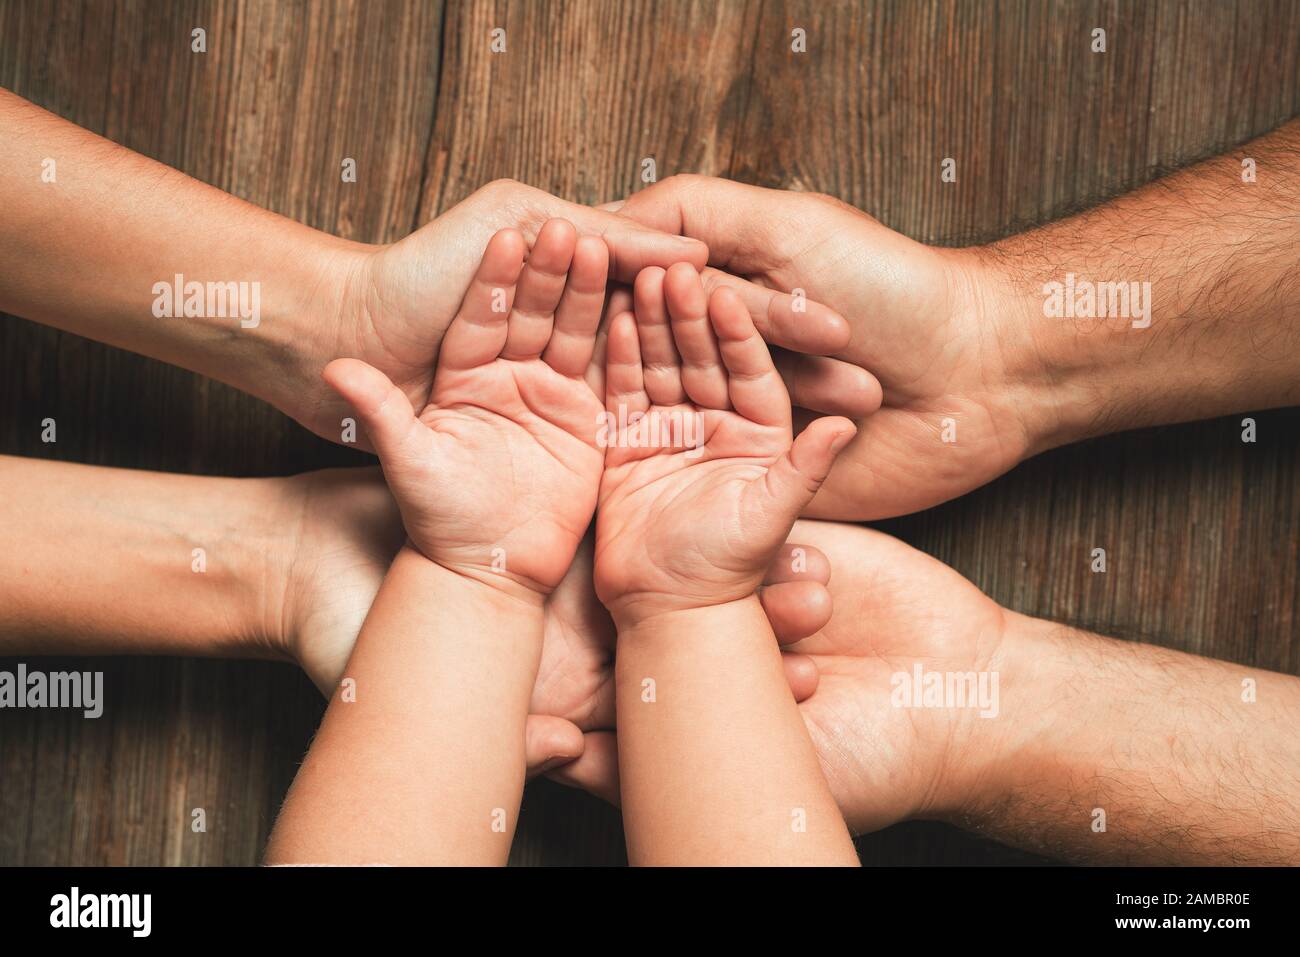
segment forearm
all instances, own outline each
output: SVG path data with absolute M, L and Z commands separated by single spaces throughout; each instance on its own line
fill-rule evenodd
M 1175 864 L 1300 864 L 1300 700 L 1300 679 L 1142 644 L 1112 640 L 1021 616 L 1012 616 L 1005 659 L 1019 662 L 1017 674 L 1003 676 L 1003 712 L 988 751 L 999 756 L 960 822 L 1015 844 L 1071 860 L 1114 863 Z
M 542 631 L 542 602 L 449 572 L 408 547 L 399 552 L 365 622 L 340 687 L 290 791 L 268 846 L 267 863 L 505 864 L 515 827 L 525 776 L 524 726 L 539 659 Z
M 1299 120 L 1231 152 L 1181 171 L 1091 210 L 971 252 L 994 279 L 987 289 L 994 308 L 1012 318 L 1011 336 L 1025 342 L 1013 350 L 1041 376 L 1038 449 L 1125 429 L 1300 403 L 1300 271 L 1300 124 Z M 1256 182 L 1243 182 L 1242 158 L 1256 161 Z M 1104 283 L 1119 283 L 1113 299 Z
M 766 865 L 857 864 L 856 854 L 786 681 L 777 644 L 757 598 L 726 605 L 665 615 L 620 629 L 615 667 L 620 779 L 629 858 L 633 864 L 668 865 Z
M 0 654 L 153 654 L 279 657 L 275 635 L 285 576 L 276 517 L 285 497 L 279 480 L 228 479 L 147 472 L 0 456 L 0 482 L 6 493 L 0 506 L 7 547 L 0 549 Z
M 306 359 L 318 342 L 334 336 L 329 303 L 357 247 L 245 202 L 75 126 L 0 89 L 0 138 L 6 145 L 0 164 L 0 309 L 200 372 L 283 406 L 303 377 L 316 374 L 324 363 Z

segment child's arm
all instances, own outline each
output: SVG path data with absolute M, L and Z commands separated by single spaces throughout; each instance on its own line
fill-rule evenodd
M 752 596 L 722 605 L 670 612 L 621 627 L 615 659 L 622 801 L 630 861 L 640 864 L 857 864 L 857 857 L 845 825 L 822 774 L 819 762 L 783 672 L 780 653 L 758 599 Z
M 770 626 L 755 592 L 769 563 L 855 429 L 846 419 L 818 419 L 792 445 L 790 403 L 769 354 L 736 294 L 720 288 L 707 303 L 698 275 L 687 266 L 646 271 L 637 279 L 635 320 L 626 312 L 613 319 L 607 345 L 607 414 L 622 427 L 607 452 L 598 513 L 595 582 L 619 629 L 616 671 L 620 774 L 629 859 L 640 864 L 856 864 L 856 854 L 786 682 Z
M 524 724 L 540 653 L 542 633 L 542 596 L 501 577 L 496 583 L 457 574 L 431 561 L 408 545 L 397 556 L 364 624 L 343 683 L 336 694 L 286 801 L 267 852 L 267 863 L 505 864 L 509 852 L 524 781 Z
M 286 801 L 266 855 L 272 863 L 506 863 L 524 780 L 525 721 L 541 650 L 544 599 L 563 577 L 592 516 L 603 460 L 594 435 L 601 404 L 583 378 L 591 360 L 606 280 L 608 253 L 600 239 L 578 239 L 572 225 L 554 220 L 542 228 L 524 266 L 524 237 L 511 230 L 496 234 L 444 340 L 430 402 L 418 417 L 403 392 L 378 370 L 352 359 L 329 365 L 325 378 L 350 403 L 373 440 L 410 538 L 384 580 L 322 727 Z

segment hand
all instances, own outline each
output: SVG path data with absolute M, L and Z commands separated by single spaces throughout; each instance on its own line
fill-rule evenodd
M 697 272 L 690 265 L 676 265 L 667 271 L 648 269 L 636 280 L 636 318 L 625 312 L 613 319 L 607 341 L 606 412 L 610 423 L 597 522 L 595 581 L 598 594 L 618 622 L 623 615 L 642 616 L 666 609 L 720 604 L 752 595 L 802 507 L 806 506 L 855 427 L 839 417 L 818 420 L 792 445 L 790 399 L 740 297 L 730 289 L 719 289 L 707 301 Z
M 310 472 L 278 480 L 274 503 L 281 517 L 271 524 L 283 534 L 270 567 L 280 573 L 279 587 L 267 587 L 268 596 L 281 596 L 281 606 L 262 618 L 280 629 L 266 639 L 273 652 L 296 661 L 328 699 L 342 678 L 362 625 L 386 573 L 405 536 L 398 508 L 378 468 L 351 468 Z M 612 627 L 590 584 L 590 540 L 546 604 L 542 662 L 526 728 L 526 752 L 530 776 L 579 756 L 583 746 L 583 730 L 612 726 L 612 649 L 603 642 Z M 795 620 L 786 630 L 803 638 L 817 629 L 830 611 L 823 587 L 822 594 L 801 595 L 790 591 L 772 596 L 779 615 Z M 806 697 L 815 685 L 815 669 L 806 661 L 800 663 L 799 681 Z
M 594 537 L 589 534 L 583 541 L 567 574 L 547 601 L 542 659 L 531 707 L 533 716 L 552 716 L 576 727 L 571 737 L 555 724 L 549 725 L 572 758 L 582 751 L 581 732 L 613 730 L 615 717 L 613 664 L 616 635 L 615 625 L 597 596 L 592 583 Z M 759 596 L 779 643 L 790 644 L 815 633 L 831 618 L 831 600 L 825 585 L 830 576 L 830 565 L 817 549 L 799 544 L 784 544 L 768 568 Z M 802 700 L 815 691 L 817 676 L 811 661 L 797 654 L 784 655 L 787 679 L 797 700 Z M 550 748 L 553 754 L 565 749 Z
M 990 740 L 1003 722 L 981 717 L 977 708 L 903 708 L 893 706 L 894 675 L 913 672 L 919 662 L 925 672 L 999 672 L 1004 693 L 1012 676 L 1002 656 L 1007 613 L 962 576 L 938 561 L 883 533 L 850 524 L 802 521 L 791 534 L 823 550 L 835 570 L 830 589 L 835 611 L 827 627 L 791 648 L 812 658 L 819 673 L 818 689 L 800 706 L 833 793 L 853 832 L 863 834 L 909 818 L 958 818 L 962 803 L 994 764 L 998 750 Z
M 430 401 L 417 417 L 408 398 L 382 372 L 355 359 L 336 360 L 327 367 L 324 378 L 352 405 L 374 441 L 412 542 L 426 557 L 454 571 L 491 582 L 509 580 L 544 596 L 560 582 L 590 521 L 603 463 L 594 428 L 601 405 L 583 378 L 590 361 L 604 297 L 608 260 L 605 243 L 593 237 L 578 238 L 572 224 L 554 219 L 541 228 L 526 265 L 524 236 L 506 229 L 493 236 L 442 347 Z
M 701 176 L 678 176 L 660 182 L 611 207 L 645 225 L 698 238 L 709 244 L 711 268 L 704 275 L 706 288 L 745 288 L 748 280 L 784 293 L 797 289 L 849 319 L 852 341 L 834 355 L 873 372 L 883 387 L 883 408 L 861 423 L 859 434 L 839 460 L 807 514 L 862 521 L 908 513 L 952 499 L 995 478 L 1041 447 L 1049 416 L 1043 400 L 1044 376 L 1020 316 L 1009 307 L 993 262 L 979 259 L 972 251 L 942 249 L 919 244 L 879 224 L 871 217 L 831 197 L 764 189 Z
M 1015 677 L 1003 649 L 1007 613 L 949 567 L 882 533 L 849 524 L 800 521 L 791 536 L 804 544 L 810 565 L 830 562 L 829 591 L 834 610 L 828 623 L 808 639 L 786 645 L 786 657 L 807 656 L 819 671 L 816 689 L 799 705 L 833 794 L 853 833 L 865 833 L 914 817 L 960 820 L 967 800 L 993 777 L 999 755 L 1005 751 L 1003 721 L 980 718 L 976 709 L 894 707 L 892 677 L 920 665 L 927 671 L 999 671 L 1003 692 Z M 581 757 L 551 774 L 556 779 L 617 804 L 619 787 L 616 735 L 589 733 Z
M 282 604 L 260 617 L 279 629 L 265 639 L 272 652 L 297 662 L 326 697 L 330 697 L 342 676 L 359 632 L 385 574 L 404 537 L 399 510 L 378 468 L 327 469 L 277 480 L 272 506 L 279 516 L 271 525 L 282 533 L 269 568 L 278 573 L 265 592 L 271 599 L 281 595 Z M 542 656 L 526 729 L 526 751 L 530 776 L 568 762 L 583 754 L 584 732 L 607 732 L 614 727 L 613 671 L 614 625 L 596 596 L 591 578 L 593 536 L 586 535 L 568 572 L 546 602 Z M 817 549 L 793 543 L 782 548 L 769 569 L 760 597 L 779 641 L 788 644 L 817 632 L 830 619 L 829 564 Z M 817 669 L 805 655 L 785 654 L 786 674 L 797 701 L 810 696 L 817 686 Z M 589 735 L 599 751 L 611 735 Z
M 459 204 L 397 243 L 379 247 L 330 242 L 322 275 L 326 277 L 308 309 L 312 314 L 326 316 L 332 331 L 324 336 L 302 336 L 301 340 L 321 343 L 312 354 L 301 357 L 303 387 L 282 402 L 289 414 L 323 437 L 338 442 L 346 407 L 330 390 L 320 388 L 318 371 L 334 357 L 356 357 L 384 373 L 417 409 L 428 403 L 440 343 L 460 303 L 459 292 L 469 285 L 488 239 L 500 228 L 519 229 L 531 245 L 546 221 L 559 216 L 572 222 L 583 236 L 603 238 L 610 252 L 610 277 L 630 284 L 642 267 L 687 262 L 703 267 L 708 252 L 700 242 L 652 230 L 619 216 L 567 202 L 517 182 L 500 179 L 483 187 Z M 781 366 L 807 395 L 804 405 L 824 411 L 868 414 L 879 403 L 874 380 L 847 364 L 822 357 L 847 342 L 848 329 L 843 320 L 811 302 L 806 313 L 797 315 L 781 303 L 790 298 L 754 288 L 750 298 L 774 341 L 813 355 L 786 354 Z M 360 435 L 359 445 L 374 450 L 368 436 Z

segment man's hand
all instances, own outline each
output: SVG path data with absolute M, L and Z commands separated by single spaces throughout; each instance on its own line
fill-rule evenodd
M 335 357 L 356 357 L 383 371 L 417 408 L 427 401 L 442 336 L 459 303 L 446 291 L 465 288 L 477 268 L 479 251 L 497 229 L 518 229 L 531 246 L 547 219 L 560 217 L 572 222 L 582 236 L 602 237 L 610 250 L 610 279 L 630 284 L 646 266 L 667 267 L 682 261 L 701 268 L 707 252 L 700 242 L 650 229 L 623 217 L 560 200 L 544 192 L 511 180 L 493 181 L 407 238 L 384 248 L 354 247 L 326 256 L 328 277 L 308 311 L 330 315 L 336 334 L 323 340 L 306 364 L 319 368 Z M 848 342 L 848 325 L 837 315 L 816 302 L 803 303 L 804 312 L 795 314 L 790 296 L 746 284 L 742 292 L 764 335 L 781 347 L 781 369 L 806 405 L 819 411 L 866 416 L 880 404 L 876 380 L 859 368 L 826 356 Z M 337 442 L 344 410 L 334 395 L 313 389 L 289 412 L 319 434 Z
M 704 272 L 706 289 L 754 284 L 788 293 L 797 291 L 845 316 L 852 330 L 851 340 L 835 356 L 873 372 L 883 388 L 883 407 L 861 423 L 858 436 L 840 458 L 807 514 L 845 519 L 873 519 L 915 511 L 963 494 L 1015 466 L 1033 447 L 1038 366 L 1021 332 L 970 254 L 924 246 L 880 225 L 875 219 L 831 197 L 765 189 L 699 176 L 676 176 L 632 195 L 617 211 L 647 225 L 707 241 L 713 267 Z
M 858 526 L 802 520 L 796 524 L 790 539 L 807 544 L 788 547 L 784 554 L 813 569 L 829 561 L 829 591 L 834 610 L 827 624 L 806 640 L 786 644 L 786 651 L 809 657 L 818 670 L 817 688 L 800 706 L 827 780 L 852 831 L 862 834 L 908 818 L 959 816 L 964 802 L 996 757 L 989 743 L 999 722 L 979 718 L 976 710 L 895 708 L 891 702 L 894 674 L 911 673 L 918 662 L 928 671 L 976 671 L 1006 667 L 1001 658 L 1004 613 L 1000 607 L 950 568 L 889 536 Z M 582 757 L 550 774 L 555 779 L 617 801 L 618 787 L 616 737 L 609 734 L 589 735 Z
M 702 239 L 711 251 L 705 286 L 761 287 L 806 295 L 845 316 L 852 329 L 851 341 L 834 355 L 873 372 L 883 388 L 883 407 L 861 425 L 858 437 L 839 461 L 807 514 L 830 519 L 875 519 L 916 511 L 962 495 L 1044 449 L 1110 432 L 1300 402 L 1300 349 L 1296 349 L 1300 290 L 1294 280 L 1300 218 L 1300 122 L 1293 122 L 1231 154 L 1209 160 L 1076 216 L 981 247 L 943 249 L 916 243 L 831 197 L 770 190 L 699 176 L 673 176 L 608 207 L 649 226 Z M 1257 181 L 1242 181 L 1240 157 L 1244 152 L 1264 170 Z

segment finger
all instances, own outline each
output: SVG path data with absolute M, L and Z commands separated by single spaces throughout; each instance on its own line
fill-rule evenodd
M 864 418 L 879 410 L 882 400 L 882 389 L 876 377 L 861 367 L 846 361 L 820 356 L 802 355 L 782 349 L 773 349 L 773 358 L 778 372 L 785 383 L 792 405 L 828 414 L 845 416 L 854 419 Z
M 833 604 L 831 593 L 824 584 L 814 581 L 793 581 L 761 587 L 759 597 L 778 642 L 783 645 L 792 644 L 816 633 L 826 626 L 832 616 Z
M 616 735 L 612 732 L 601 731 L 584 734 L 584 746 L 581 754 L 578 758 L 547 773 L 550 779 L 562 784 L 588 791 L 616 807 L 620 806 L 619 774 Z
M 640 353 L 635 320 L 631 313 L 624 312 L 613 319 L 608 334 L 606 364 L 606 410 L 617 417 L 622 408 L 625 416 L 649 410 L 649 399 L 645 392 Z
M 770 507 L 775 508 L 775 515 L 792 520 L 806 507 L 823 483 L 837 455 L 856 434 L 856 426 L 849 420 L 838 417 L 824 417 L 813 422 L 797 436 L 790 449 L 769 469 L 762 482 L 762 490 Z
M 621 313 L 631 311 L 633 307 L 631 291 L 627 286 L 620 284 L 613 284 L 608 289 L 607 299 L 602 312 L 602 320 L 596 334 L 592 358 L 585 373 L 585 379 L 596 396 L 605 396 L 605 370 L 607 355 L 608 330 L 613 318 Z
M 417 424 L 415 413 L 407 396 L 393 385 L 385 374 L 361 361 L 349 358 L 333 360 L 323 369 L 322 377 L 355 411 L 370 440 L 381 460 L 390 459 L 397 455 Z
M 669 268 L 664 279 L 665 298 L 674 339 L 681 362 L 681 376 L 683 389 L 693 402 L 705 408 L 726 410 L 730 408 L 727 387 L 727 377 L 708 315 L 708 303 L 697 271 L 687 264 L 679 263 Z
M 675 345 L 665 300 L 664 282 L 667 271 L 657 267 L 650 267 L 639 274 L 634 285 L 634 303 L 646 391 L 652 403 L 663 406 L 680 404 L 687 400 L 681 381 L 681 360 Z
M 782 652 L 782 662 L 786 678 L 796 702 L 805 701 L 815 693 L 819 684 L 820 675 L 815 662 L 809 656 L 796 653 Z
M 532 228 L 538 228 L 549 218 L 562 217 L 572 222 L 580 234 L 597 236 L 605 239 L 610 255 L 610 275 L 618 281 L 632 283 L 639 272 L 648 266 L 666 267 L 678 262 L 689 262 L 698 269 L 707 263 L 709 249 L 700 241 L 673 233 L 666 233 L 613 213 L 565 201 L 541 190 L 510 181 L 499 181 L 479 191 L 475 201 L 493 207 L 489 215 L 507 215 L 527 232 Z
M 709 299 L 709 314 L 727 376 L 728 395 L 732 406 L 740 415 L 758 424 L 789 428 L 791 423 L 790 399 L 776 370 L 769 348 L 757 332 L 749 313 L 738 295 L 728 288 L 718 288 Z
M 670 177 L 633 194 L 626 199 L 618 214 L 658 230 L 695 237 L 708 245 L 710 263 L 734 273 L 759 273 L 782 264 L 793 255 L 792 240 L 804 209 L 797 204 L 807 204 L 811 197 L 786 191 L 761 188 L 710 177 L 685 175 Z
M 851 328 L 847 320 L 836 311 L 801 294 L 793 295 L 763 286 L 714 268 L 706 268 L 701 275 L 706 292 L 725 286 L 737 292 L 743 300 L 763 338 L 770 344 L 811 355 L 829 355 L 843 351 L 850 344 Z
M 561 718 L 547 715 L 528 715 L 525 726 L 525 753 L 528 779 L 577 759 L 583 752 L 584 737 L 580 729 L 571 722 Z
M 502 357 L 513 360 L 525 360 L 539 357 L 551 338 L 556 309 L 563 295 L 577 240 L 576 229 L 568 221 L 557 218 L 546 221 L 529 253 L 518 282 L 517 290 L 509 317 L 507 341 L 501 353 Z
M 514 229 L 503 229 L 495 234 L 488 243 L 478 270 L 462 302 L 460 310 L 449 326 L 439 351 L 439 366 L 451 369 L 470 369 L 495 360 L 507 342 L 508 322 L 518 280 L 524 264 L 525 242 L 521 233 Z
M 586 236 L 577 239 L 566 285 L 555 313 L 554 327 L 543 357 L 544 361 L 562 375 L 574 377 L 583 375 L 590 365 L 595 345 L 595 336 L 601 320 L 605 297 L 609 261 L 608 250 L 603 240 L 596 237 Z
M 769 565 L 763 580 L 764 586 L 796 581 L 814 581 L 825 585 L 830 581 L 831 565 L 825 553 L 815 546 L 787 542 L 781 546 L 776 556 Z

